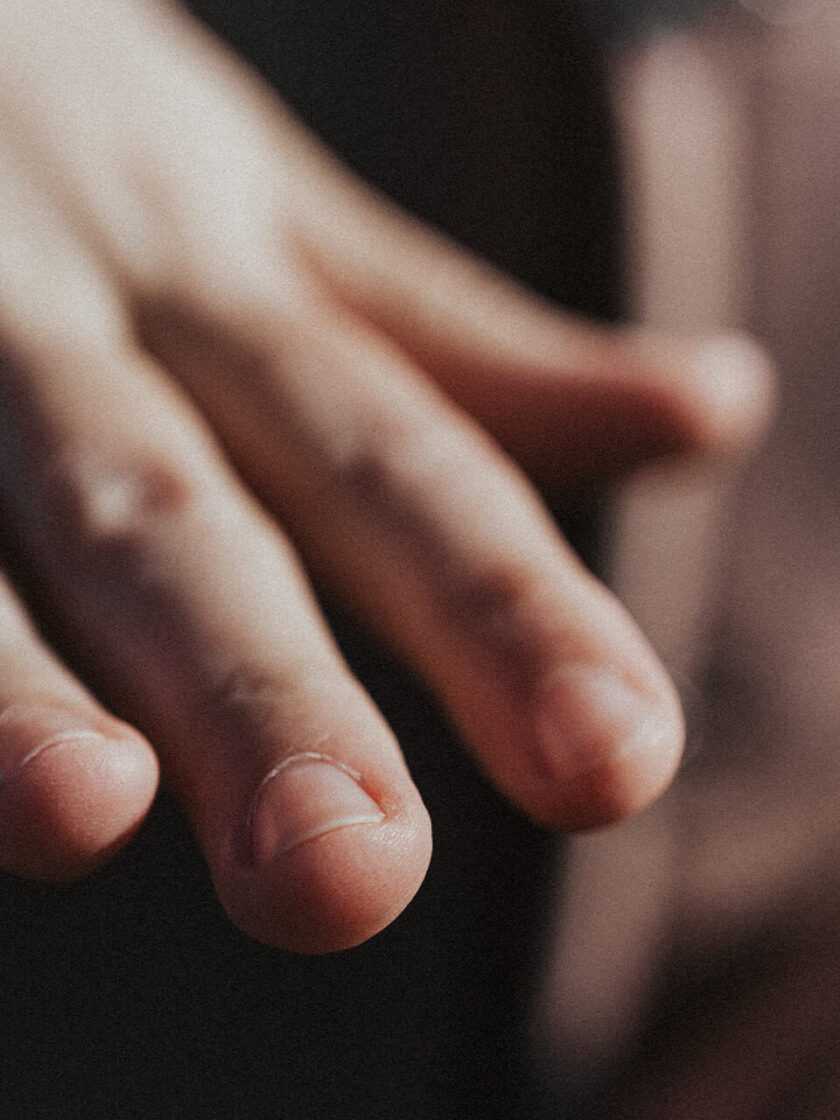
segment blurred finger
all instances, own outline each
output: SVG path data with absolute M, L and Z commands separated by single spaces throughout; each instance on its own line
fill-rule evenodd
M 353 307 L 400 344 L 462 406 L 485 426 L 520 463 L 544 481 L 598 485 L 650 458 L 668 455 L 729 453 L 749 445 L 766 426 L 774 396 L 771 366 L 764 352 L 744 335 L 679 339 L 644 331 L 599 327 L 563 313 L 367 192 L 358 191 L 341 175 L 318 164 L 327 188 L 320 190 L 305 243 L 329 284 Z

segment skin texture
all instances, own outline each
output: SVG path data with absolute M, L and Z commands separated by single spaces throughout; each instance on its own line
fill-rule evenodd
M 7 0 L 0 15 L 0 537 L 6 558 L 41 588 L 64 646 L 75 650 L 130 725 L 109 714 L 39 638 L 10 582 L 0 583 L 0 866 L 23 875 L 60 880 L 98 865 L 133 834 L 151 803 L 161 770 L 176 793 L 204 850 L 222 903 L 241 929 L 270 944 L 314 953 L 348 947 L 378 932 L 409 902 L 423 878 L 431 852 L 431 825 L 389 728 L 344 663 L 316 606 L 308 579 L 315 578 L 403 656 L 437 693 L 480 765 L 527 814 L 551 827 L 578 828 L 617 820 L 641 808 L 665 787 L 678 764 L 683 734 L 679 704 L 666 674 L 621 606 L 586 572 L 557 532 L 526 474 L 558 491 L 603 484 L 653 456 L 733 453 L 761 430 L 770 395 L 764 358 L 744 339 L 689 342 L 603 329 L 563 316 L 391 207 L 343 170 L 241 64 L 172 6 L 134 1 Z

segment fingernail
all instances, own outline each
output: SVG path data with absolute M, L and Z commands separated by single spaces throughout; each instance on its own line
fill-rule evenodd
M 350 826 L 379 823 L 385 818 L 385 813 L 361 785 L 361 775 L 351 768 L 326 755 L 309 751 L 288 758 L 270 772 L 262 782 L 256 796 L 250 822 L 252 860 L 258 866 L 263 866 L 278 856 L 322 835 Z
M 584 666 L 573 666 L 554 677 L 544 689 L 537 703 L 535 723 L 542 764 L 555 781 L 566 783 L 604 764 L 616 761 L 649 743 L 653 748 L 662 737 L 664 728 L 662 716 L 643 695 L 624 681 L 616 672 Z
M 77 714 L 57 708 L 28 705 L 9 709 L 0 717 L 0 786 L 7 785 L 19 777 L 40 757 L 59 750 L 72 748 L 80 756 L 86 750 L 91 752 L 91 757 L 99 758 L 108 739 L 103 734 L 81 724 Z

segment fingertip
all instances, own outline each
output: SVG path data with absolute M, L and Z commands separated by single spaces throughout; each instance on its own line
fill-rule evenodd
M 573 665 L 562 670 L 541 693 L 535 706 L 533 763 L 538 776 L 530 812 L 544 825 L 566 831 L 602 826 L 625 819 L 647 807 L 666 790 L 678 769 L 685 738 L 684 720 L 678 698 L 667 681 L 642 685 L 616 670 Z
M 8 871 L 26 877 L 52 881 L 72 879 L 94 869 L 122 847 L 140 826 L 155 796 L 158 780 L 157 759 L 146 741 L 129 729 L 115 737 L 87 728 L 54 735 L 30 752 L 18 766 L 6 773 L 0 787 L 3 822 L 0 832 L 0 863 Z
M 264 831 L 257 841 L 259 851 L 234 839 L 212 871 L 218 895 L 230 919 L 250 937 L 274 947 L 309 954 L 329 953 L 357 946 L 389 925 L 411 901 L 424 879 L 431 856 L 431 824 L 417 793 L 383 806 L 383 813 L 334 818 L 334 826 L 321 828 L 310 825 L 300 842 L 289 844 L 285 825 L 274 858 L 267 858 Z M 293 827 L 300 827 L 309 813 L 303 811 Z
M 583 346 L 579 364 L 585 373 L 572 382 L 560 377 L 555 384 L 557 401 L 566 398 L 566 431 L 573 436 L 570 444 L 557 451 L 563 478 L 588 484 L 613 479 L 649 462 L 663 459 L 730 460 L 749 453 L 766 433 L 775 411 L 777 392 L 773 362 L 763 347 L 746 333 L 732 332 L 696 337 L 661 334 L 637 328 L 623 328 L 607 336 L 597 333 Z M 553 479 L 551 460 L 536 462 L 539 473 Z M 552 416 L 552 408 L 546 407 L 543 414 Z
M 697 344 L 689 351 L 685 364 L 687 378 L 690 382 L 696 408 L 697 440 L 701 450 L 729 454 L 747 450 L 759 440 L 767 429 L 775 409 L 776 384 L 772 361 L 758 342 L 745 334 L 732 332 L 711 337 Z
M 577 831 L 601 827 L 621 822 L 648 808 L 667 790 L 676 775 L 683 752 L 684 736 L 681 726 L 665 721 L 661 725 L 648 724 L 631 750 L 618 749 L 613 755 L 578 777 L 574 783 L 559 791 L 556 800 L 550 811 L 550 826 L 566 831 Z

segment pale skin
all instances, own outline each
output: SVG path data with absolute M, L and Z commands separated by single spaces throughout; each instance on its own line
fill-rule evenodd
M 246 933 L 274 945 L 313 953 L 347 947 L 375 934 L 406 906 L 422 881 L 431 851 L 431 824 L 390 730 L 338 653 L 307 582 L 319 581 L 429 682 L 481 767 L 527 815 L 554 828 L 578 828 L 620 819 L 646 805 L 667 785 L 678 763 L 684 734 L 679 704 L 667 675 L 622 607 L 576 560 L 543 507 L 525 472 L 559 490 L 607 481 L 654 454 L 727 454 L 747 444 L 762 425 L 769 397 L 765 362 L 747 341 L 732 339 L 700 344 L 595 328 L 545 305 L 387 204 L 335 162 L 246 68 L 174 7 L 142 0 L 7 0 L 0 8 L 0 519 L 4 553 L 44 588 L 60 633 L 129 724 L 113 716 L 41 640 L 8 579 L 0 587 L 0 867 L 45 880 L 72 877 L 100 864 L 132 835 L 148 810 L 162 772 L 196 832 L 226 912 Z

